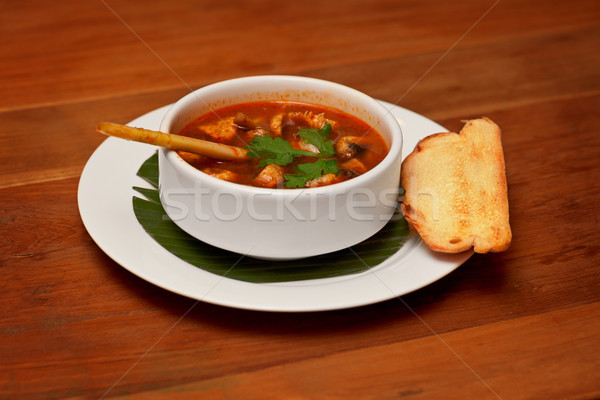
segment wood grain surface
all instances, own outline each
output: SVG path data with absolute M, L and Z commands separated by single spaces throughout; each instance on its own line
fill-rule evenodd
M 0 2 L 0 309 L 0 399 L 120 398 L 269 399 L 600 399 L 600 143 L 598 109 L 600 102 L 600 2 L 581 0 L 561 2 L 503 0 L 493 1 L 231 1 L 227 2 L 87 0 L 79 2 Z M 474 256 L 445 278 L 403 297 L 355 309 L 303 314 L 249 312 L 202 303 L 163 290 L 131 274 L 109 258 L 90 238 L 80 219 L 77 203 L 78 179 L 88 158 L 105 138 L 94 131 L 99 120 L 123 123 L 176 100 L 192 90 L 223 79 L 259 74 L 292 74 L 332 80 L 421 114 L 452 130 L 460 129 L 463 120 L 486 115 L 501 127 L 506 163 L 513 243 L 507 252 Z

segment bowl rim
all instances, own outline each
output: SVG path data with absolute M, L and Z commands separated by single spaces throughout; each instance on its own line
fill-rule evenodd
M 322 193 L 339 192 L 344 193 L 356 188 L 363 188 L 368 187 L 367 182 L 386 172 L 391 165 L 401 156 L 403 140 L 402 128 L 390 110 L 374 98 L 360 91 L 338 83 L 316 78 L 287 75 L 258 75 L 238 78 L 221 81 L 205 86 L 187 94 L 171 106 L 164 116 L 160 124 L 162 130 L 165 123 L 174 119 L 181 108 L 190 102 L 197 102 L 204 91 L 255 81 L 274 80 L 282 82 L 301 81 L 329 87 L 342 92 L 352 93 L 370 103 L 379 115 L 375 115 L 380 122 L 389 124 L 390 128 L 391 145 L 387 143 L 389 147 L 387 155 L 377 165 L 363 174 L 348 180 L 334 184 L 310 188 L 266 188 L 247 185 L 226 181 L 207 174 L 194 167 L 178 155 L 176 151 L 164 148 L 160 148 L 171 165 L 192 180 L 206 180 L 214 186 L 218 186 L 220 190 L 231 192 L 238 191 L 243 194 L 271 194 L 295 198 L 308 189 L 311 194 L 318 195 Z M 305 102 L 311 104 L 320 105 L 317 103 Z M 339 110 L 346 113 L 353 115 L 347 111 Z M 325 107 L 336 108 L 331 106 Z

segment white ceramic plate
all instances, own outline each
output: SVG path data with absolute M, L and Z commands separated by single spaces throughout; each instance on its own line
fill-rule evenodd
M 83 223 L 93 239 L 103 251 L 119 264 L 137 276 L 164 289 L 205 302 L 243 309 L 288 312 L 319 311 L 348 308 L 370 304 L 394 298 L 421 288 L 447 275 L 470 257 L 472 252 L 456 254 L 441 254 L 430 251 L 414 234 L 399 251 L 376 267 L 362 273 L 331 278 L 281 283 L 250 283 L 218 276 L 191 265 L 171 254 L 152 239 L 137 221 L 132 205 L 132 196 L 137 195 L 132 186 L 151 187 L 136 174 L 141 164 L 156 151 L 156 147 L 109 137 L 93 153 L 82 172 L 78 192 L 78 204 Z M 447 131 L 443 127 L 428 119 L 413 112 L 387 103 L 383 103 L 396 117 L 401 125 L 404 137 L 403 158 L 409 154 L 421 138 L 433 133 Z M 161 120 L 169 106 L 165 106 L 133 120 L 128 125 L 158 130 Z

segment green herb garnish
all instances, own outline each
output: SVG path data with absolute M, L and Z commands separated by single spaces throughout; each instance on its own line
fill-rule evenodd
M 246 147 L 248 151 L 248 156 L 252 158 L 263 158 L 258 166 L 263 167 L 270 164 L 275 164 L 280 166 L 284 166 L 292 162 L 295 157 L 302 156 L 318 156 L 317 154 L 312 152 L 294 149 L 289 142 L 281 138 L 272 138 L 266 135 L 262 136 L 255 136 L 251 142 Z
M 252 158 L 262 158 L 258 166 L 263 167 L 270 164 L 275 164 L 281 166 L 289 165 L 296 157 L 304 156 L 321 157 L 316 162 L 299 164 L 296 168 L 297 174 L 288 174 L 284 175 L 286 187 L 291 188 L 302 187 L 309 181 L 330 173 L 338 174 L 339 170 L 336 160 L 331 158 L 324 158 L 333 156 L 335 152 L 333 143 L 329 138 L 330 133 L 332 128 L 330 124 L 324 124 L 321 129 L 311 128 L 301 128 L 298 133 L 302 140 L 317 147 L 319 153 L 310 152 L 293 148 L 289 142 L 281 138 L 272 138 L 266 135 L 262 136 L 257 136 L 245 147 L 248 151 L 248 156 Z
M 330 173 L 337 174 L 339 170 L 336 159 L 320 159 L 312 163 L 306 163 L 297 165 L 296 169 L 299 174 L 288 174 L 284 175 L 285 181 L 285 186 L 288 188 L 304 187 L 306 183 L 314 179 L 320 178 L 322 176 Z
M 328 157 L 334 155 L 335 151 L 333 143 L 329 138 L 332 127 L 329 123 L 323 125 L 322 129 L 310 128 L 303 128 L 298 131 L 298 135 L 307 143 L 311 144 L 315 146 L 319 149 L 320 153 L 323 157 Z

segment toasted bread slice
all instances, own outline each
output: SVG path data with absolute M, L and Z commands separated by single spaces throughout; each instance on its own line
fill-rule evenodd
M 452 253 L 464 251 L 473 247 L 475 252 L 480 253 L 504 251 L 509 247 L 512 236 L 510 227 L 505 166 L 499 127 L 487 118 L 468 120 L 459 134 L 448 132 L 431 135 L 420 141 L 414 150 L 402 163 L 402 185 L 405 190 L 405 197 L 401 209 L 410 227 L 417 232 L 428 246 L 435 251 Z

